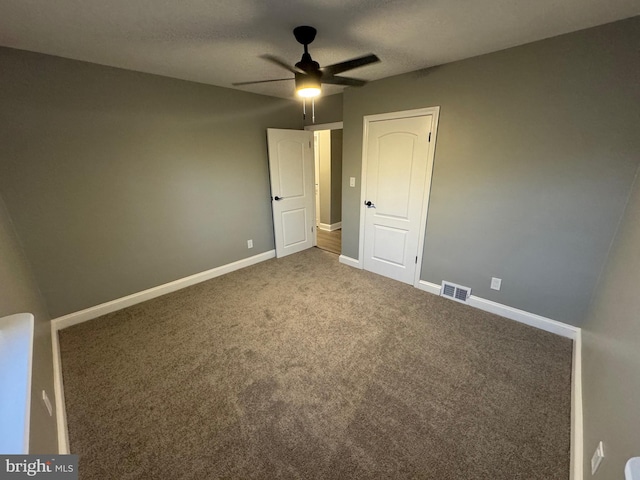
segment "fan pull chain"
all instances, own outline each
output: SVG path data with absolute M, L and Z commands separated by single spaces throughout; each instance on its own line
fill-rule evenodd
M 306 99 L 303 99 L 303 120 L 306 120 Z
M 312 98 L 312 123 L 315 124 L 315 100 L 316 99 Z

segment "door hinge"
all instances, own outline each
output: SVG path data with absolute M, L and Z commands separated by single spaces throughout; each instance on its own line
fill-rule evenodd
M 418 258 L 416 255 L 415 260 L 415 264 L 417 264 Z
M 310 150 L 312 146 L 311 144 L 311 141 L 309 141 L 309 146 Z
M 431 132 L 429 132 L 428 141 L 429 142 L 431 142 Z
M 314 227 L 312 226 L 311 228 L 311 232 L 313 232 L 314 231 Z

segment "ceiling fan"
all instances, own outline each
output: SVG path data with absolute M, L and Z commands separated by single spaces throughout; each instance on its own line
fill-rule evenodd
M 381 61 L 376 55 L 370 54 L 320 68 L 319 63 L 314 61 L 308 51 L 308 45 L 312 43 L 315 38 L 317 31 L 313 26 L 298 26 L 293 31 L 296 40 L 304 46 L 304 52 L 300 61 L 292 66 L 275 56 L 267 54 L 260 57 L 283 68 L 294 74 L 294 77 L 256 81 L 233 83 L 234 86 L 238 86 L 282 81 L 295 80 L 296 92 L 300 97 L 311 98 L 318 96 L 321 91 L 321 83 L 329 84 L 360 87 L 366 84 L 365 80 L 339 76 L 338 74 L 360 67 Z

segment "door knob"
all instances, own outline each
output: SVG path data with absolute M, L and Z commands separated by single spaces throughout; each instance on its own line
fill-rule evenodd
M 365 201 L 364 203 L 367 207 L 368 208 L 376 208 L 374 204 L 370 201 Z
M 274 199 L 277 201 L 279 201 L 283 199 L 284 197 L 275 196 Z

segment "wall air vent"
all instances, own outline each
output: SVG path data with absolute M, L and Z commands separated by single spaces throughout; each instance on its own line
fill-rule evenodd
M 441 290 L 441 295 L 462 303 L 467 303 L 468 298 L 471 294 L 471 290 L 470 288 L 451 283 L 443 280 Z

